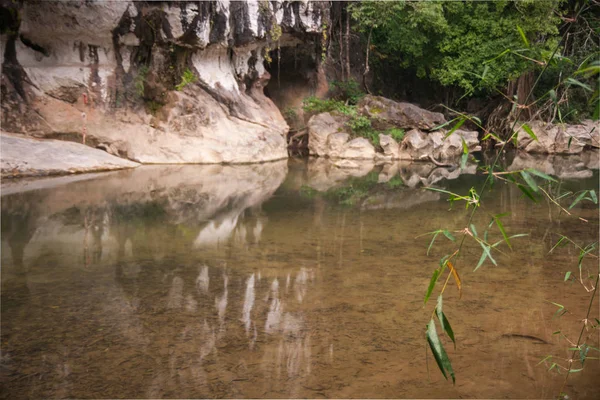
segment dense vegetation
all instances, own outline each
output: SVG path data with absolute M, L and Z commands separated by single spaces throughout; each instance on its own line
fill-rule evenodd
M 522 116 L 558 122 L 572 122 L 591 117 L 598 119 L 598 82 L 600 66 L 600 52 L 597 38 L 600 33 L 599 3 L 594 1 L 535 0 L 501 1 L 484 2 L 467 1 L 425 2 L 395 1 L 375 1 L 349 2 L 336 19 L 334 7 L 333 27 L 343 34 L 331 33 L 330 53 L 342 71 L 347 63 L 349 40 L 342 38 L 350 26 L 353 35 L 358 35 L 364 52 L 362 62 L 354 62 L 350 69 L 353 74 L 342 73 L 342 80 L 350 80 L 352 75 L 363 84 L 364 90 L 395 98 L 419 102 L 426 106 L 439 104 L 476 113 L 482 120 L 503 121 L 519 107 Z M 365 71 L 356 71 L 361 63 Z M 499 131 L 506 127 L 494 127 Z

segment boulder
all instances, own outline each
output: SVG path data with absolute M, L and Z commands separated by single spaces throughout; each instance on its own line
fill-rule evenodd
M 358 109 L 359 113 L 372 119 L 378 125 L 383 128 L 392 127 L 392 126 L 405 129 L 417 128 L 424 130 L 429 130 L 446 122 L 443 114 L 429 111 L 421 108 L 413 104 L 404 102 L 398 102 L 379 96 L 366 95 L 358 104 Z
M 42 140 L 2 133 L 0 137 L 2 152 L 1 163 L 1 178 L 12 177 L 58 175 L 97 171 L 103 171 L 137 167 L 140 164 L 113 156 L 106 152 L 77 143 L 54 140 Z
M 335 150 L 342 151 L 339 147 L 341 137 L 334 138 L 332 141 L 328 141 L 329 135 L 336 133 L 341 133 L 348 118 L 337 115 L 333 115 L 330 113 L 323 113 L 312 116 L 308 122 L 308 131 L 309 139 L 308 144 L 309 154 L 315 156 L 330 156 L 330 149 L 329 145 L 333 145 L 334 152 Z
M 534 121 L 527 123 L 537 138 L 536 141 L 521 125 L 518 131 L 517 142 L 517 148 L 530 153 L 565 154 L 579 154 L 586 148 L 600 148 L 600 130 L 597 122 L 587 120 L 579 124 L 570 125 L 566 124 L 556 124 L 546 123 L 542 121 Z
M 429 134 L 431 140 L 434 148 L 432 156 L 436 159 L 445 162 L 459 158 L 464 152 L 463 145 L 463 141 L 470 152 L 476 151 L 480 151 L 481 147 L 479 146 L 478 133 L 477 131 L 471 131 L 457 130 L 445 139 L 446 131 L 437 131 Z
M 398 143 L 389 135 L 384 134 L 380 134 L 379 137 L 380 145 L 383 150 L 383 153 L 386 158 L 388 157 L 391 159 L 400 159 L 400 147 Z
M 375 150 L 372 144 L 365 138 L 360 137 L 351 140 L 345 144 L 338 158 L 349 159 L 372 160 L 375 158 Z
M 404 138 L 400 146 L 401 151 L 405 153 L 410 155 L 411 159 L 419 160 L 432 154 L 433 150 L 433 144 L 431 140 L 426 133 L 423 132 L 418 129 L 413 129 L 406 133 Z

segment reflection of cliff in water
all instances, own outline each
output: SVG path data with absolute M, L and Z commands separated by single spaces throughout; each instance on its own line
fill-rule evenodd
M 2 366 L 0 378 L 11 382 L 0 389 L 0 397 L 12 398 L 21 393 L 33 398 L 60 397 L 244 397 L 248 398 L 376 396 L 407 397 L 420 392 L 425 366 L 414 358 L 414 345 L 422 342 L 422 287 L 429 282 L 431 268 L 437 267 L 437 256 L 425 255 L 430 239 L 416 235 L 444 227 L 462 227 L 466 216 L 463 206 L 448 214 L 446 201 L 436 193 L 421 189 L 425 184 L 460 192 L 484 181 L 470 166 L 464 171 L 417 163 L 358 167 L 318 160 L 250 166 L 222 167 L 151 167 L 117 173 L 11 194 L 2 198 Z M 548 234 L 558 226 L 578 243 L 596 236 L 597 209 L 581 203 L 574 209 L 591 222 L 582 226 L 529 203 L 515 186 L 499 185 L 488 203 L 490 212 L 511 211 L 504 224 L 509 233 L 530 233 L 514 244 L 529 251 L 498 255 L 499 268 L 489 268 L 490 284 L 474 285 L 472 295 L 486 302 L 461 301 L 455 310 L 466 330 L 477 333 L 457 361 L 470 388 L 482 387 L 477 394 L 461 387 L 433 386 L 425 397 L 439 397 L 453 389 L 452 396 L 505 394 L 497 389 L 499 373 L 511 382 L 541 381 L 544 370 L 526 370 L 524 365 L 540 347 L 524 341 L 507 345 L 491 336 L 513 333 L 515 327 L 544 338 L 544 327 L 531 317 L 531 305 L 522 303 L 522 292 L 540 305 L 555 288 L 554 280 L 568 260 L 548 252 L 555 242 Z M 506 359 L 507 368 L 487 372 L 486 378 L 471 360 L 481 354 L 478 345 L 489 345 L 489 359 Z M 352 206 L 341 204 L 327 193 L 353 187 L 367 194 Z M 480 253 L 467 249 L 464 265 L 476 263 Z M 502 320 L 497 314 L 481 315 L 481 308 L 508 310 Z M 474 223 L 488 225 L 488 216 L 484 213 Z M 464 267 L 464 280 L 477 279 Z M 511 291 L 497 290 L 499 284 Z
M 108 174 L 88 181 L 80 181 L 51 188 L 12 194 L 2 198 L 2 237 L 12 250 L 15 261 L 23 256 L 24 247 L 33 238 L 59 241 L 64 245 L 70 242 L 82 248 L 84 264 L 96 263 L 110 254 L 120 260 L 127 256 L 159 256 L 170 251 L 173 237 L 190 238 L 181 242 L 188 249 L 232 241 L 242 244 L 258 242 L 265 219 L 260 210 L 260 204 L 270 197 L 284 179 L 287 169 L 285 162 L 251 166 L 209 166 L 145 167 L 134 170 Z

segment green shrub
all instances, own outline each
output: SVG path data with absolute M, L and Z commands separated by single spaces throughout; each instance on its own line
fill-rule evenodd
M 311 96 L 303 100 L 303 109 L 306 113 L 310 113 L 315 114 L 335 111 L 341 108 L 344 104 L 340 101 L 332 99 L 321 99 Z
M 196 82 L 197 78 L 189 68 L 187 68 L 183 73 L 182 77 L 181 78 L 181 82 L 177 85 L 175 87 L 177 91 L 181 91 L 186 86 L 191 83 L 192 83 Z
M 346 82 L 340 81 L 333 81 L 330 85 L 334 94 L 334 97 L 339 99 L 352 105 L 357 104 L 366 94 L 361 90 L 360 85 L 357 81 L 352 79 Z
M 386 131 L 386 134 L 392 137 L 395 141 L 400 142 L 402 141 L 405 135 L 405 131 L 403 129 L 397 128 L 391 128 Z
M 289 121 L 295 121 L 298 117 L 296 110 L 292 107 L 286 107 L 288 108 L 284 109 L 283 114 L 284 118 Z
M 392 189 L 399 187 L 404 185 L 402 178 L 398 175 L 396 175 L 387 182 L 387 186 Z
M 380 143 L 379 136 L 379 132 L 372 128 L 371 120 L 367 117 L 363 116 L 359 116 L 353 115 L 346 125 L 351 130 L 353 134 L 367 139 L 377 147 Z
M 319 99 L 313 96 L 303 99 L 303 109 L 305 113 L 312 114 L 317 114 L 325 112 L 336 112 L 344 115 L 353 116 L 357 115 L 356 107 L 352 105 L 346 105 L 343 101 L 334 99 Z
M 355 133 L 361 135 L 366 133 L 372 129 L 371 121 L 368 117 L 362 116 L 356 116 L 351 118 L 347 124 L 350 129 Z

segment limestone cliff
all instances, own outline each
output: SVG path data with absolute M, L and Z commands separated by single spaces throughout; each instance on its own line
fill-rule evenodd
M 2 131 L 39 137 L 82 141 L 85 134 L 86 144 L 106 150 L 110 153 L 142 163 L 186 163 L 259 162 L 287 157 L 285 138 L 288 127 L 276 106 L 262 91 L 271 77 L 264 64 L 274 63 L 268 53 L 278 47 L 303 45 L 314 49 L 315 65 L 319 64 L 322 32 L 329 19 L 327 3 L 307 1 L 257 1 L 238 2 L 223 0 L 206 2 L 46 1 L 19 2 L 0 0 L 2 72 Z

